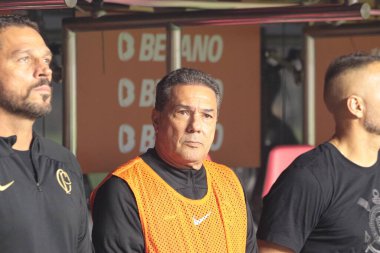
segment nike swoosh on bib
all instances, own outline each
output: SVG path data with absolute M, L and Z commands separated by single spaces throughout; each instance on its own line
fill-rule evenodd
M 209 212 L 204 216 L 199 219 L 197 219 L 194 217 L 193 216 L 193 221 L 194 225 L 198 226 L 199 225 L 203 222 L 211 215 L 211 211 Z
M 15 182 L 13 181 L 9 182 L 8 184 L 4 185 L 0 185 L 0 191 L 4 191 L 10 187 L 10 186 Z

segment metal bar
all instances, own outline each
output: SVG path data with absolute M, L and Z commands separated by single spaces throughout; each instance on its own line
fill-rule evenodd
M 180 0 L 182 1 L 174 0 L 138 0 L 104 0 L 105 3 L 110 3 L 127 5 L 134 6 L 152 7 L 159 8 L 181 8 L 204 9 L 229 9 L 252 8 L 258 8 L 277 7 L 294 6 L 299 4 L 293 3 L 282 3 L 279 1 L 272 3 L 266 2 L 268 3 L 247 2 L 249 1 L 242 2 L 232 1 L 228 1 L 192 0 Z M 87 2 L 91 2 L 91 0 L 86 0 Z
M 181 29 L 180 27 L 173 24 L 169 24 L 167 27 L 167 38 L 168 38 L 166 43 L 167 47 L 166 50 L 167 52 L 166 57 L 167 71 L 168 73 L 173 70 L 181 68 Z
M 37 9 L 47 9 L 72 8 L 76 6 L 77 2 L 77 0 L 41 0 L 35 1 L 29 0 L 31 1 L 17 0 L 13 0 L 8 1 L 1 1 L 0 6 L 0 11 L 18 10 Z
M 364 4 L 344 5 L 327 5 L 267 8 L 261 8 L 230 10 L 214 10 L 186 11 L 167 13 L 143 13 L 127 15 L 115 15 L 103 16 L 99 18 L 87 17 L 83 17 L 64 20 L 64 25 L 68 25 L 77 31 L 112 29 L 138 28 L 155 27 L 161 27 L 171 23 L 181 26 L 212 25 L 236 25 L 247 24 L 280 23 L 303 22 L 315 22 L 343 20 L 361 20 L 370 17 L 370 6 L 365 2 Z
M 75 154 L 77 150 L 77 86 L 76 88 L 77 80 L 77 75 L 76 68 L 77 70 L 76 59 L 76 33 L 70 30 L 66 29 L 65 32 L 64 65 L 65 79 L 64 94 L 65 98 L 64 101 L 64 145 L 68 148 Z
M 305 92 L 306 108 L 305 116 L 306 126 L 306 143 L 311 145 L 315 145 L 316 134 L 315 123 L 315 51 L 314 38 L 310 36 L 306 36 L 306 50 L 307 48 L 306 57 L 306 67 L 307 65 L 306 74 L 306 88 Z

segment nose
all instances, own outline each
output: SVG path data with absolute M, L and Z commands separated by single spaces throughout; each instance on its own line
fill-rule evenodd
M 34 74 L 35 78 L 39 78 L 44 77 L 49 79 L 50 80 L 51 80 L 52 74 L 52 69 L 50 68 L 50 64 L 48 63 L 44 60 L 36 60 L 35 66 L 35 70 Z
M 190 133 L 201 132 L 202 125 L 201 116 L 197 114 L 193 114 L 189 119 L 188 125 L 187 127 L 187 131 Z

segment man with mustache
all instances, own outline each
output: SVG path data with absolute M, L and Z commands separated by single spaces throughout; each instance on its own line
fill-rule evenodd
M 205 159 L 213 141 L 221 103 L 221 95 L 219 87 L 214 78 L 198 70 L 183 68 L 167 74 L 157 85 L 155 107 L 152 113 L 152 120 L 156 135 L 155 148 L 121 166 L 112 173 L 96 192 L 93 208 L 93 218 L 94 224 L 92 236 L 96 253 L 112 252 L 199 252 L 236 252 L 256 252 L 256 243 L 252 217 L 240 183 L 233 171 L 225 166 Z
M 35 133 L 32 128 L 36 119 L 45 115 L 51 111 L 51 103 L 52 89 L 51 85 L 52 73 L 50 66 L 52 55 L 40 34 L 36 24 L 24 16 L 0 16 L 0 253 L 26 252 L 31 253 L 87 253 L 93 251 L 89 236 L 87 208 L 81 172 L 77 160 L 67 149 L 44 138 Z

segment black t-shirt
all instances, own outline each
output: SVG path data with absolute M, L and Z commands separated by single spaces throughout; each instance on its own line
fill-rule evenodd
M 362 252 L 380 252 L 380 159 L 373 166 L 364 168 L 353 163 L 345 157 L 330 143 L 324 143 L 313 150 L 302 155 L 293 162 L 278 179 L 264 200 L 264 207 L 257 234 L 257 238 L 290 248 L 297 252 L 317 253 Z
M 139 217 L 137 205 L 132 191 L 126 182 L 118 177 L 112 176 L 97 190 L 92 212 L 94 224 L 92 234 L 94 246 L 97 253 L 104 253 L 108 252 L 121 253 L 127 252 L 134 253 L 145 252 L 144 238 Z M 179 193 L 188 198 L 195 199 L 201 199 L 207 192 L 207 185 L 206 172 L 203 166 L 200 170 L 179 170 L 167 164 L 159 158 L 154 149 L 150 149 L 147 153 L 143 154 L 141 157 L 154 171 Z M 247 203 L 247 218 L 248 222 L 247 231 L 247 239 L 246 252 L 257 252 L 257 246 L 255 237 L 251 212 Z
M 34 171 L 34 168 L 32 163 L 31 152 L 30 150 L 23 151 L 17 150 L 12 150 L 19 156 L 26 166 L 30 171 Z

